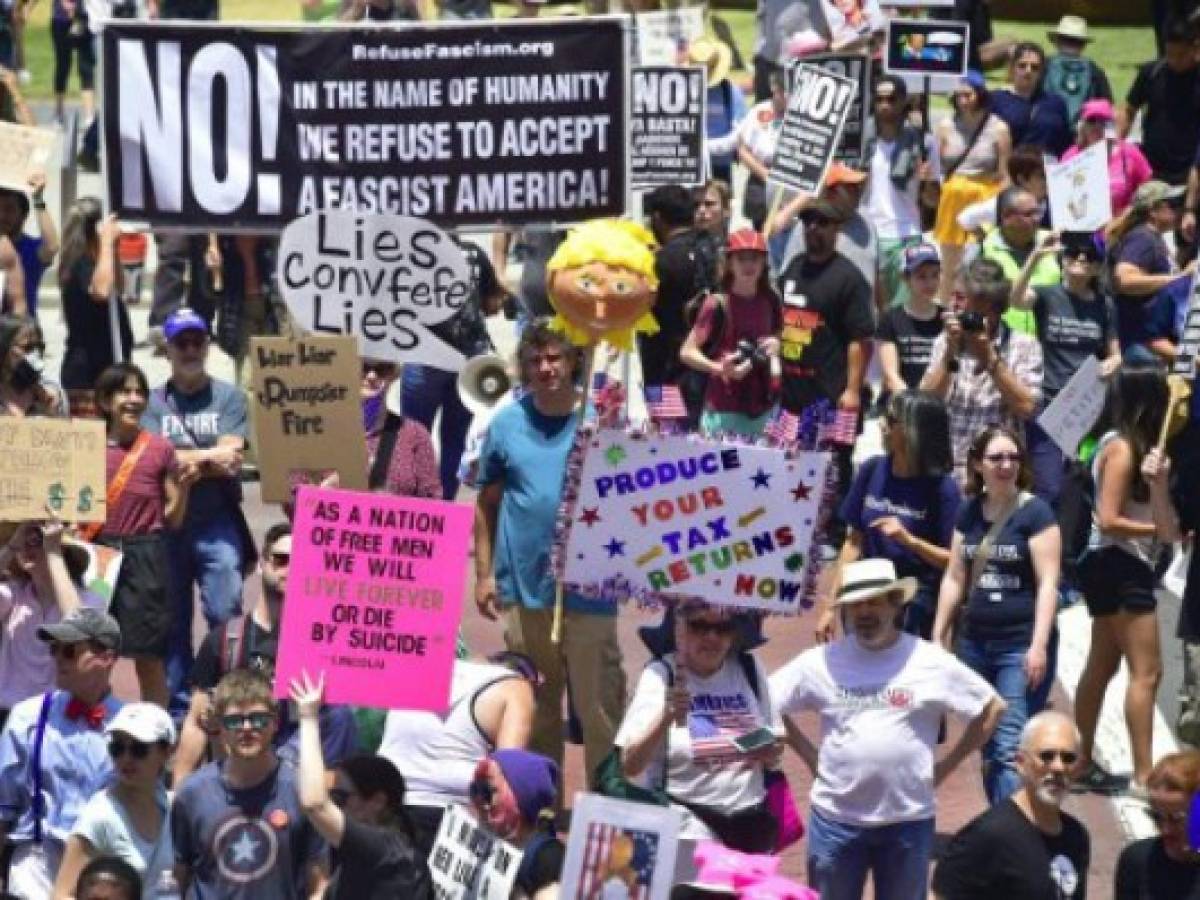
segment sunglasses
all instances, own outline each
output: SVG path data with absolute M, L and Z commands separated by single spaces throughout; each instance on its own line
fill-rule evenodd
M 74 660 L 80 653 L 86 650 L 94 649 L 95 645 L 86 641 L 66 643 L 52 641 L 49 644 L 49 651 L 52 657 L 60 657 L 65 660 L 70 661 Z
M 734 633 L 736 626 L 734 622 L 730 621 L 711 622 L 702 620 L 691 620 L 686 623 L 688 630 L 692 633 L 697 635 L 712 634 L 718 636 L 727 636 Z
M 248 727 L 255 731 L 261 731 L 267 728 L 275 718 L 272 714 L 264 712 L 257 712 L 244 714 L 227 714 L 222 716 L 220 720 L 222 728 L 229 731 L 241 730 Z
M 1007 462 L 1007 463 L 1020 464 L 1022 461 L 1022 456 L 1018 453 L 997 453 L 984 455 L 983 459 L 988 462 L 997 465 Z
M 108 745 L 108 752 L 111 758 L 115 760 L 127 754 L 136 760 L 142 760 L 147 757 L 152 745 L 135 740 L 127 741 L 119 738 L 111 740 Z
M 1166 825 L 1177 826 L 1181 826 L 1186 824 L 1189 815 L 1187 811 L 1177 811 L 1169 813 L 1165 813 L 1148 807 L 1145 811 L 1147 815 L 1156 826 L 1160 828 Z
M 1061 760 L 1064 765 L 1070 767 L 1075 765 L 1078 761 L 1079 757 L 1078 753 L 1074 751 L 1047 749 L 1036 752 L 1038 759 L 1045 765 L 1050 765 L 1056 758 Z

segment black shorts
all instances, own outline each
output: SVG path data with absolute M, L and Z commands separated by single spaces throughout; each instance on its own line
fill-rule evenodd
M 1089 551 L 1080 564 L 1080 580 L 1089 612 L 1093 618 L 1115 614 L 1122 611 L 1133 613 L 1154 612 L 1157 604 L 1155 593 L 1158 579 L 1152 568 L 1119 547 L 1109 546 Z
M 123 557 L 111 604 L 110 611 L 120 626 L 122 637 L 121 655 L 125 657 L 166 657 L 173 614 L 167 587 L 168 570 L 165 541 L 160 534 L 127 537 L 101 536 L 99 542 L 122 551 Z

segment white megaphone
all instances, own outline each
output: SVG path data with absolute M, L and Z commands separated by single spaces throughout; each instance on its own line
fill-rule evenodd
M 491 410 L 512 387 L 512 379 L 503 360 L 498 356 L 489 354 L 475 357 L 469 360 L 459 374 L 457 381 L 457 389 L 463 405 L 477 417 Z

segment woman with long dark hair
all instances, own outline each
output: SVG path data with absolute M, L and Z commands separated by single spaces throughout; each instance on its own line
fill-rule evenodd
M 721 293 L 707 296 L 681 349 L 680 360 L 690 368 L 708 376 L 700 422 L 700 431 L 711 434 L 724 431 L 755 437 L 762 433 L 778 393 L 779 349 L 778 335 L 782 325 L 781 301 L 769 282 L 766 242 L 759 232 L 744 227 L 729 235 L 721 278 Z
M 100 373 L 119 358 L 128 359 L 132 351 L 133 339 L 128 310 L 119 298 L 121 271 L 116 255 L 116 243 L 121 231 L 115 215 L 104 216 L 99 199 L 79 198 L 72 207 L 64 227 L 58 274 L 67 333 L 66 349 L 61 370 L 61 382 L 71 398 L 73 411 L 83 416 L 93 411 L 92 389 Z M 116 335 L 111 326 L 110 303 L 116 303 Z
M 833 600 L 840 586 L 841 568 L 862 558 L 886 558 L 893 561 L 898 577 L 916 577 L 918 584 L 917 594 L 904 608 L 903 631 L 928 639 L 932 631 L 941 576 L 950 561 L 950 544 L 961 496 L 953 471 L 949 432 L 949 417 L 944 403 L 933 394 L 909 389 L 893 395 L 881 423 L 885 453 L 862 462 L 839 513 L 848 528 L 834 571 L 827 587 L 827 599 L 817 625 L 818 640 L 827 641 L 834 637 L 836 618 Z
M 968 500 L 960 510 L 952 539 L 949 564 L 941 584 L 932 639 L 950 649 L 955 640 L 959 608 L 965 604 L 957 650 L 960 659 L 990 682 L 1007 704 L 999 724 L 983 750 L 985 790 L 993 806 L 1011 795 L 1022 784 L 1015 762 L 1021 734 L 1027 720 L 1043 709 L 1054 680 L 1057 636 L 1054 628 L 1061 549 L 1060 531 L 1049 504 L 1029 493 L 1033 474 L 1019 435 L 1005 426 L 993 425 L 983 430 L 972 442 L 968 456 Z
M 69 408 L 66 396 L 57 384 L 43 378 L 45 343 L 41 327 L 34 318 L 15 316 L 2 316 L 0 320 L 0 416 L 68 416 Z
M 301 806 L 315 829 L 334 849 L 332 874 L 325 896 L 331 900 L 390 900 L 396 896 L 421 900 L 433 896 L 432 884 L 426 861 L 415 852 L 414 830 L 404 809 L 405 782 L 397 768 L 384 757 L 364 755 L 344 759 L 333 771 L 333 787 L 328 789 L 318 721 L 324 690 L 324 674 L 314 683 L 306 672 L 291 682 L 291 696 L 297 707 L 299 720 L 299 792 Z
M 1126 365 L 1119 369 L 1111 386 L 1106 417 L 1109 428 L 1102 436 L 1092 466 L 1096 500 L 1088 551 L 1081 569 L 1082 588 L 1092 620 L 1091 643 L 1075 700 L 1076 718 L 1082 734 L 1081 752 L 1086 767 L 1079 783 L 1097 790 L 1113 790 L 1117 781 L 1092 761 L 1098 716 L 1109 683 L 1124 659 L 1130 669 L 1124 707 L 1133 760 L 1132 791 L 1143 790 L 1153 765 L 1152 727 L 1156 693 L 1162 670 L 1155 592 L 1157 581 L 1155 565 L 1162 547 L 1180 538 L 1180 524 L 1168 488 L 1169 458 L 1155 447 L 1167 407 L 1168 392 L 1165 376 L 1157 365 Z

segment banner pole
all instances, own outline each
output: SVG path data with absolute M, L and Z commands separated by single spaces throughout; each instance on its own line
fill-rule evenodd
M 584 348 L 583 387 L 579 412 L 581 426 L 586 417 L 591 391 L 591 385 L 596 344 L 592 344 Z M 562 581 L 556 581 L 555 590 L 555 602 L 552 623 L 551 636 L 552 644 L 561 645 L 564 607 L 564 593 Z

